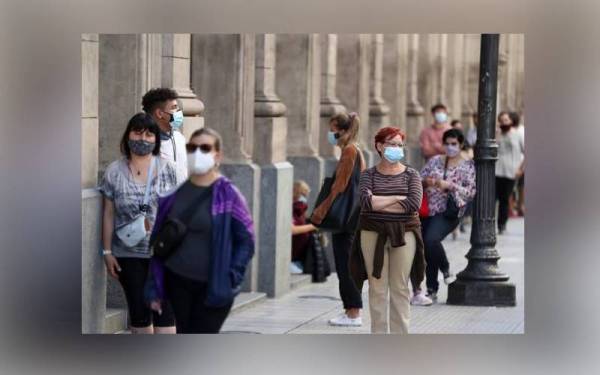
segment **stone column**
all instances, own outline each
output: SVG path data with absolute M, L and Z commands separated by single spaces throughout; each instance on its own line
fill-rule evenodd
M 499 37 L 499 45 L 498 68 L 498 80 L 497 103 L 498 112 L 506 110 L 510 110 L 508 103 L 507 80 L 509 72 L 509 60 L 508 56 L 509 52 L 508 49 L 509 45 L 508 40 L 508 34 L 500 34 Z
M 337 161 L 334 154 L 334 147 L 328 143 L 326 134 L 329 130 L 329 126 L 330 118 L 338 114 L 346 111 L 346 107 L 342 104 L 337 95 L 337 73 L 338 39 L 337 34 L 322 34 L 320 39 L 321 49 L 321 67 L 322 71 L 321 84 L 320 114 L 319 133 L 319 154 L 324 160 L 324 176 L 331 176 L 334 172 Z
M 294 180 L 304 179 L 312 189 L 308 198 L 309 212 L 313 207 L 324 176 L 324 161 L 319 155 L 319 138 L 325 138 L 325 130 L 320 127 L 321 43 L 319 34 L 279 34 L 277 38 L 277 62 L 276 66 L 277 76 L 277 91 L 287 106 L 288 132 L 288 154 L 287 159 L 294 167 Z
M 119 148 L 120 141 L 128 121 L 134 114 L 142 111 L 141 100 L 147 89 L 161 85 L 161 39 L 159 34 L 101 34 L 99 39 L 99 146 L 101 151 L 99 157 L 99 174 L 102 175 L 108 164 L 121 156 Z
M 251 161 L 254 145 L 255 66 L 255 36 L 251 34 L 192 34 L 191 82 L 193 90 L 202 98 L 205 105 L 204 117 L 205 125 L 218 131 L 223 139 L 223 147 L 222 151 L 224 159 L 221 168 L 222 173 L 231 179 L 245 197 L 252 213 L 256 235 L 256 243 L 260 245 L 260 209 L 260 168 Z M 254 290 L 258 284 L 258 276 L 251 267 L 244 282 L 243 291 Z M 255 258 L 261 252 L 257 247 Z
M 369 103 L 371 48 L 371 34 L 338 34 L 338 85 L 339 97 L 348 110 L 357 112 L 360 118 L 361 122 L 359 133 L 359 141 L 365 156 L 367 166 L 372 166 L 375 162 L 375 153 L 372 145 L 373 141 L 370 137 L 369 125 L 370 121 L 369 112 Z
M 389 120 L 391 125 L 401 128 L 406 133 L 406 122 L 408 75 L 408 34 L 384 34 L 383 63 L 383 77 L 382 84 L 383 96 L 390 109 Z
M 463 89 L 463 76 L 462 76 L 464 57 L 464 39 L 463 34 L 448 34 L 447 59 L 447 74 L 446 97 L 448 101 L 449 115 L 454 119 L 462 120 L 462 105 L 464 92 Z
M 183 112 L 184 116 L 184 121 L 182 131 L 187 141 L 194 131 L 204 126 L 204 119 L 202 115 L 205 106 L 192 90 L 190 86 L 191 82 L 190 78 L 191 66 L 191 34 L 162 34 L 162 86 L 173 88 L 179 95 L 179 105 Z
M 104 329 L 104 318 L 106 311 L 106 273 L 103 260 L 100 254 L 102 196 L 95 188 L 97 184 L 98 166 L 98 96 L 99 70 L 99 34 L 82 34 L 81 42 L 82 48 L 82 115 L 81 119 L 82 149 L 81 159 L 82 163 L 82 250 L 82 333 L 102 333 Z
M 269 297 L 279 297 L 290 289 L 289 264 L 291 260 L 292 187 L 294 175 L 294 167 L 286 161 L 287 120 L 284 116 L 286 108 L 275 92 L 276 83 L 276 34 L 257 34 L 256 39 L 256 81 L 254 123 L 255 130 L 254 139 L 255 144 L 254 159 L 261 167 L 260 204 L 260 240 L 258 256 L 259 273 L 258 282 L 259 289 L 267 293 Z
M 516 38 L 515 45 L 517 53 L 515 73 L 516 78 L 515 91 L 516 95 L 515 100 L 515 106 L 516 110 L 523 114 L 524 106 L 524 81 L 525 59 L 525 53 L 524 49 L 525 45 L 525 39 L 524 34 L 518 34 L 514 36 Z M 522 114 L 522 122 L 525 123 Z
M 507 38 L 507 71 L 505 85 L 506 107 L 513 111 L 517 109 L 516 97 L 517 97 L 516 89 L 517 85 L 518 59 L 518 34 L 504 34 L 502 37 Z
M 442 103 L 449 107 L 446 90 L 447 84 L 448 69 L 447 52 L 448 34 L 438 34 L 438 48 L 435 55 L 435 64 L 437 83 L 434 92 L 434 101 L 437 103 Z M 449 112 L 453 109 L 449 108 Z
M 370 68 L 370 86 L 369 127 L 366 142 L 374 150 L 373 140 L 379 129 L 390 125 L 390 120 L 389 115 L 390 109 L 383 97 L 383 62 L 384 34 L 374 34 L 371 41 L 372 43 L 370 58 L 371 63 Z M 377 154 L 374 151 L 374 156 Z
M 470 66 L 471 60 L 472 43 L 468 34 L 462 34 L 463 42 L 462 60 L 460 73 L 461 75 L 461 81 L 462 91 L 461 89 L 462 102 L 461 121 L 466 129 L 472 128 L 473 124 L 472 116 L 474 112 L 474 108 L 471 104 L 470 100 L 471 96 L 470 74 L 471 70 Z
M 477 99 L 479 83 L 479 64 L 480 42 L 481 34 L 466 34 L 465 49 L 466 56 L 465 67 L 468 81 L 465 98 L 468 103 L 469 108 L 472 112 L 470 113 L 475 113 L 477 108 Z M 471 125 L 473 120 L 468 120 Z
M 408 85 L 406 112 L 407 118 L 406 123 L 407 137 L 406 144 L 407 162 L 416 168 L 420 168 L 422 164 L 422 158 L 419 143 L 419 135 L 424 126 L 424 110 L 419 100 L 419 87 L 418 83 L 419 77 L 419 44 L 420 38 L 419 34 L 408 34 L 408 74 L 407 81 Z

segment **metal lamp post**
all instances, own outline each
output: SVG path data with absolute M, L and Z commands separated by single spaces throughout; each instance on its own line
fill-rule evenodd
M 476 189 L 476 196 L 474 201 L 472 230 L 470 241 L 472 246 L 467 255 L 468 264 L 464 270 L 457 274 L 457 280 L 448 286 L 448 295 L 447 304 L 458 305 L 497 306 L 516 306 L 516 294 L 515 285 L 508 282 L 509 277 L 500 271 L 497 264 L 500 257 L 496 249 L 495 212 L 495 163 L 497 159 L 498 147 L 495 138 L 495 126 L 499 34 L 482 34 L 481 42 L 478 107 L 477 141 L 475 147 Z

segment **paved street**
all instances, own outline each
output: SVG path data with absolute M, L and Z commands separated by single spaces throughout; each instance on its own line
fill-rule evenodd
M 488 307 L 449 306 L 445 304 L 447 292 L 446 286 L 442 283 L 439 293 L 439 303 L 432 306 L 411 308 L 410 333 L 484 334 L 489 333 L 524 333 L 524 220 L 520 218 L 509 220 L 507 233 L 498 237 L 497 247 L 502 258 L 499 263 L 501 270 L 510 276 L 510 281 L 516 284 L 517 298 L 517 307 Z M 222 333 L 299 334 L 345 334 L 370 333 L 370 324 L 367 290 L 368 284 L 363 288 L 363 326 L 350 328 L 328 326 L 327 321 L 341 312 L 341 302 L 338 295 L 336 274 L 332 274 L 326 283 L 318 284 L 309 284 L 299 288 L 278 299 L 267 299 L 246 308 L 232 312 L 222 329 Z M 464 257 L 470 246 L 468 232 L 460 235 L 453 241 L 451 234 L 444 242 L 452 269 L 456 272 L 461 271 L 466 265 L 467 261 Z

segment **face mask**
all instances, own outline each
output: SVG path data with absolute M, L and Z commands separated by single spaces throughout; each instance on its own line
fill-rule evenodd
M 330 131 L 328 133 L 328 142 L 332 145 L 334 146 L 337 145 L 339 136 L 337 133 Z
M 181 110 L 177 110 L 177 111 L 173 113 L 169 113 L 170 115 L 170 120 L 169 124 L 170 124 L 172 129 L 175 130 L 179 130 L 183 124 L 184 116 L 182 111 Z
M 507 124 L 509 125 L 500 125 L 500 129 L 504 132 L 505 132 L 509 131 L 512 126 L 513 125 Z
M 403 148 L 399 147 L 385 147 L 383 156 L 388 162 L 393 163 L 399 162 L 404 156 L 404 152 Z
M 454 157 L 458 155 L 460 151 L 460 149 L 458 146 L 452 145 L 445 145 L 446 150 L 446 154 L 450 157 Z
M 298 202 L 307 203 L 307 197 L 303 195 L 301 195 L 300 197 L 299 195 Z
M 438 123 L 446 123 L 448 118 L 446 113 L 444 112 L 437 112 L 434 114 L 435 120 Z
M 201 152 L 198 148 L 194 153 L 187 153 L 188 170 L 189 174 L 201 175 L 205 174 L 215 166 L 215 160 L 213 154 Z
M 140 156 L 144 156 L 149 154 L 153 151 L 155 147 L 155 143 L 148 142 L 143 140 L 128 140 L 128 145 L 132 153 L 133 153 Z

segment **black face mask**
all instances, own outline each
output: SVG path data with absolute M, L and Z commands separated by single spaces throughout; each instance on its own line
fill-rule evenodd
M 503 133 L 504 131 L 504 133 L 509 131 L 512 126 L 512 125 L 508 124 L 510 125 L 500 125 L 500 128 Z

